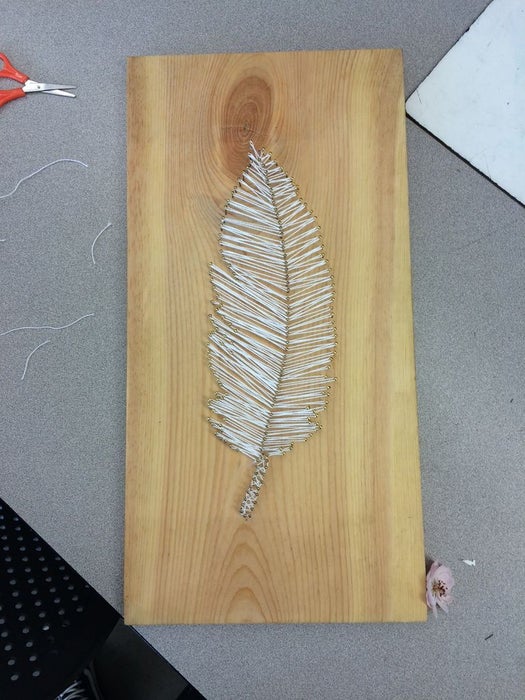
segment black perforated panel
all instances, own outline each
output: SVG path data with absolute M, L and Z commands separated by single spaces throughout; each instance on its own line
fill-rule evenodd
M 0 499 L 0 699 L 5 700 L 44 700 L 53 698 L 66 687 L 89 661 L 99 645 L 103 642 L 119 618 L 118 613 L 7 505 Z

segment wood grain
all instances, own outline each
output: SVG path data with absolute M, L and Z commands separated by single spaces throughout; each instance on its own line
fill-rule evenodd
M 125 579 L 125 616 L 128 623 L 219 623 L 410 621 L 427 619 L 424 598 L 424 561 L 413 345 L 402 56 L 399 50 L 377 50 L 130 58 L 128 66 L 128 372 Z M 246 524 L 237 512 L 252 473 L 250 462 L 215 438 L 208 423 L 207 401 L 216 389 L 205 355 L 212 295 L 208 272 L 209 261 L 218 261 L 218 232 L 224 205 L 247 163 L 249 141 L 268 149 L 299 185 L 302 196 L 318 217 L 336 288 L 335 317 L 339 346 L 332 373 L 338 378 L 327 409 L 320 417 L 323 429 L 282 458 L 273 458 L 253 519 Z

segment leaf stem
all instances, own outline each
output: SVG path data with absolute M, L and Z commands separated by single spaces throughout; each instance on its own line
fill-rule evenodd
M 266 455 L 262 455 L 255 463 L 256 467 L 249 486 L 246 492 L 240 509 L 240 513 L 245 520 L 249 520 L 251 517 L 257 501 L 264 479 L 265 474 L 268 468 L 268 458 Z

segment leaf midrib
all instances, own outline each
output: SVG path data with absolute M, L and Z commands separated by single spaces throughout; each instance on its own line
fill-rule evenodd
M 264 449 L 264 444 L 267 438 L 269 428 L 273 415 L 278 394 L 280 390 L 284 368 L 286 364 L 289 347 L 290 304 L 289 266 L 285 248 L 282 222 L 275 199 L 273 188 L 269 179 L 266 165 L 262 163 L 262 159 L 259 160 L 262 167 L 266 184 L 270 193 L 272 209 L 279 228 L 279 241 L 282 252 L 285 276 L 285 283 L 286 287 L 285 296 L 285 308 L 286 312 L 285 325 L 285 332 L 286 336 L 285 343 L 285 347 L 282 354 L 282 361 L 275 391 L 273 395 L 272 402 L 261 443 L 259 460 L 265 454 Z

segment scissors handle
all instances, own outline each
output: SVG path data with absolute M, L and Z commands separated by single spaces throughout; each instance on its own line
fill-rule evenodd
M 26 96 L 26 94 L 22 88 L 15 88 L 17 89 L 5 90 L 0 90 L 0 107 L 13 100 Z
M 15 68 L 10 62 L 5 54 L 0 53 L 0 59 L 3 63 L 3 67 L 0 71 L 0 78 L 6 78 L 14 80 L 20 83 L 25 83 L 29 78 L 28 76 L 22 73 Z

